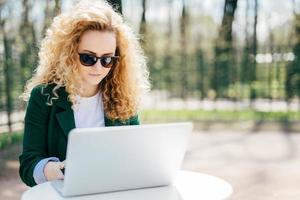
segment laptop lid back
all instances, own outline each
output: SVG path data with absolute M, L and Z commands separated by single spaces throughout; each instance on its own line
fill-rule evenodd
M 192 130 L 192 123 L 186 122 L 178 123 L 130 126 L 106 127 L 73 129 L 69 135 L 64 185 L 62 192 L 64 196 L 68 196 L 116 191 L 157 186 L 169 185 L 174 179 L 183 159 L 189 136 Z

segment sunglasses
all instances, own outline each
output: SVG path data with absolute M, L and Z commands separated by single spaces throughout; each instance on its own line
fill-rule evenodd
M 90 54 L 84 53 L 78 53 L 81 64 L 88 67 L 92 66 L 96 64 L 98 60 L 99 59 L 102 66 L 106 68 L 110 68 L 116 64 L 119 58 L 119 56 L 104 56 L 98 57 Z

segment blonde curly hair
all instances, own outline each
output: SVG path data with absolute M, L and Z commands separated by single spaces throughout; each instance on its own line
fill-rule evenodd
M 81 35 L 88 30 L 111 31 L 115 33 L 117 42 L 117 52 L 120 57 L 118 64 L 112 68 L 109 74 L 103 79 L 99 85 L 102 95 L 105 114 L 111 119 L 125 120 L 137 114 L 142 95 L 150 89 L 149 79 L 149 73 L 146 66 L 146 60 L 138 38 L 127 24 L 123 20 L 121 16 L 106 2 L 101 0 L 96 0 L 90 1 L 86 0 L 82 0 L 70 11 L 59 15 L 55 17 L 50 27 L 46 32 L 46 37 L 42 40 L 39 55 L 39 64 L 33 76 L 27 83 L 22 97 L 26 102 L 29 99 L 31 90 L 35 87 L 42 84 L 56 84 L 52 91 L 54 100 L 58 98 L 57 89 L 64 87 L 68 94 L 68 100 L 72 102 L 72 109 L 76 103 L 76 95 L 81 87 L 79 75 L 78 54 L 78 45 Z

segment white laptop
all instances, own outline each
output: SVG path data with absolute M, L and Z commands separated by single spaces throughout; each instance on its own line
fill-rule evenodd
M 180 123 L 157 124 L 151 125 L 125 126 L 90 128 L 78 128 L 71 130 L 69 135 L 67 152 L 66 157 L 66 163 L 65 176 L 64 180 L 58 180 L 52 181 L 52 184 L 62 196 L 71 196 L 109 192 L 168 185 L 172 183 L 176 176 L 177 171 L 179 170 L 185 153 L 188 140 L 193 128 L 193 124 L 189 122 L 182 122 Z

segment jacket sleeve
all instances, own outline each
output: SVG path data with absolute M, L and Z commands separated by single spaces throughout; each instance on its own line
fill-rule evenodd
M 25 184 L 29 186 L 33 186 L 37 184 L 34 179 L 33 174 L 34 169 L 38 162 L 47 157 L 47 134 L 49 106 L 46 105 L 46 98 L 41 92 L 41 87 L 37 87 L 32 90 L 30 98 L 27 107 L 24 122 L 24 131 L 23 146 L 23 150 L 19 158 L 20 166 L 19 170 L 19 174 L 22 180 Z

